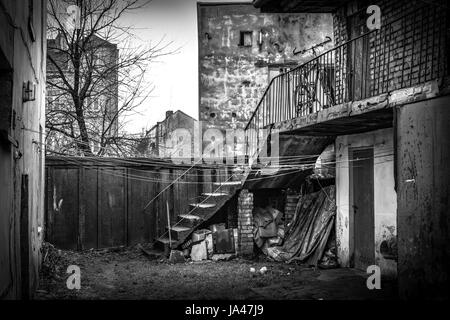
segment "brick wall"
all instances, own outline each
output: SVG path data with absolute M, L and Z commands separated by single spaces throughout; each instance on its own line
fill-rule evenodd
M 238 227 L 239 243 L 237 252 L 241 255 L 252 254 L 253 252 L 253 194 L 246 189 L 245 189 L 240 192 L 238 200 Z
M 243 129 L 256 108 L 259 101 L 271 78 L 284 66 L 293 66 L 309 60 L 313 57 L 311 50 L 304 54 L 293 55 L 293 50 L 302 50 L 324 41 L 327 36 L 333 37 L 331 14 L 291 13 L 262 13 L 251 4 L 207 4 L 203 3 L 198 6 L 199 32 L 199 120 L 204 122 L 204 129 L 212 127 L 224 130 L 229 129 Z M 246 46 L 240 45 L 241 35 L 243 31 L 251 33 L 251 45 Z M 320 51 L 331 48 L 331 42 Z M 262 43 L 259 43 L 260 31 L 262 35 Z
M 445 3 L 441 1 L 432 1 L 428 2 L 403 0 L 397 1 L 380 0 L 369 3 L 379 5 L 381 9 L 381 31 L 372 33 L 368 38 L 368 44 L 359 44 L 368 46 L 368 70 L 362 78 L 368 80 L 368 85 L 364 89 L 363 98 L 377 95 L 399 89 L 414 86 L 443 76 L 447 72 L 448 64 L 446 57 L 446 42 L 448 42 L 448 13 L 440 7 Z M 368 16 L 365 11 L 369 4 L 354 1 L 346 6 L 339 9 L 333 16 L 333 33 L 336 47 L 355 37 L 350 35 L 350 23 L 360 26 L 364 33 L 369 32 L 365 24 Z M 345 46 L 342 51 L 342 55 L 336 57 L 338 67 L 336 71 L 336 93 L 347 90 L 348 76 L 341 77 L 340 73 L 347 74 L 349 70 L 345 61 L 349 61 L 348 53 L 352 50 L 352 46 Z M 357 55 L 362 53 L 358 51 L 351 54 Z
M 296 207 L 299 200 L 299 195 L 297 194 L 288 194 L 286 197 L 285 203 L 284 216 L 284 221 L 286 225 L 291 221 L 295 214 Z

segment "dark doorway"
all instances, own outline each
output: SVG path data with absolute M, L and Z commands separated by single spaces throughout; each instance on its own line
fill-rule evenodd
M 30 280 L 30 272 L 29 268 L 30 264 L 30 252 L 29 248 L 30 240 L 29 236 L 30 232 L 29 227 L 29 182 L 28 175 L 22 175 L 21 190 L 21 204 L 20 227 L 20 238 L 21 260 L 21 267 L 22 299 L 28 300 L 30 296 L 30 290 L 29 286 Z
M 366 270 L 369 265 L 373 265 L 375 261 L 374 219 L 374 181 L 373 170 L 374 166 L 373 161 L 373 148 L 359 149 L 350 150 L 350 203 L 353 214 L 353 241 L 354 267 L 360 269 Z
M 347 22 L 349 40 L 359 38 L 349 43 L 348 48 L 348 63 L 349 75 L 348 79 L 349 93 L 349 100 L 356 101 L 366 98 L 368 96 L 370 87 L 369 78 L 369 36 L 359 37 L 369 32 L 366 23 L 367 15 L 365 9 L 359 11 L 348 17 L 348 24 Z

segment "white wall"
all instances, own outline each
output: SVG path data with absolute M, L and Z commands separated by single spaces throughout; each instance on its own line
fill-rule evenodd
M 374 147 L 374 224 L 375 244 L 374 242 L 376 263 L 381 269 L 382 275 L 395 276 L 397 272 L 397 265 L 395 261 L 390 259 L 385 259 L 380 252 L 380 245 L 383 240 L 387 240 L 393 237 L 396 237 L 397 231 L 396 221 L 397 217 L 397 196 L 394 188 L 393 133 L 393 129 L 389 128 L 361 134 L 338 136 L 335 143 L 336 157 L 336 198 L 337 206 L 336 235 L 338 259 L 342 267 L 349 267 L 352 255 L 350 251 L 352 237 L 350 228 L 352 219 L 349 202 L 349 174 L 348 149 L 362 147 Z

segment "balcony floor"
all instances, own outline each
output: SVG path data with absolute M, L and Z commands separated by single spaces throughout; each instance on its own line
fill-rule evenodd
M 317 112 L 292 119 L 278 122 L 273 125 L 273 131 L 282 134 L 295 134 L 305 136 L 334 136 L 359 133 L 391 127 L 393 126 L 393 108 L 402 105 L 432 98 L 444 94 L 449 86 L 446 81 L 446 85 L 439 88 L 439 80 L 433 80 L 416 86 L 392 91 L 387 94 L 383 94 L 363 100 L 345 103 L 321 110 Z
M 335 136 L 360 133 L 379 129 L 388 128 L 393 126 L 393 111 L 392 107 L 387 109 L 377 110 L 357 115 L 338 118 L 316 123 L 300 128 L 292 129 L 294 130 L 285 133 L 298 134 L 310 136 Z

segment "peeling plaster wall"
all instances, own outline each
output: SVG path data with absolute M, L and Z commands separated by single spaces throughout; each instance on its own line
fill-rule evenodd
M 287 14 L 261 13 L 250 4 L 199 4 L 198 8 L 199 24 L 199 120 L 204 121 L 204 128 L 213 127 L 224 129 L 244 128 L 256 107 L 269 82 L 268 64 L 283 64 L 296 65 L 314 58 L 310 51 L 302 55 L 293 56 L 293 51 L 306 49 L 324 41 L 327 36 L 333 38 L 332 14 Z M 241 31 L 252 31 L 252 47 L 247 47 L 239 45 Z M 262 45 L 258 46 L 258 38 L 261 30 L 263 37 Z M 320 50 L 321 52 L 330 48 L 332 41 Z
M 352 238 L 350 221 L 351 221 L 350 201 L 349 186 L 350 188 L 349 167 L 349 148 L 366 147 L 374 147 L 374 229 L 375 241 L 374 245 L 375 255 L 375 263 L 380 267 L 383 276 L 396 276 L 397 272 L 397 264 L 395 260 L 385 258 L 380 251 L 380 246 L 383 241 L 396 243 L 397 231 L 397 196 L 394 188 L 393 129 L 389 128 L 361 134 L 338 136 L 335 143 L 336 153 L 336 200 L 337 204 L 336 235 L 337 251 L 339 263 L 344 267 L 351 267 L 352 253 L 350 250 Z

